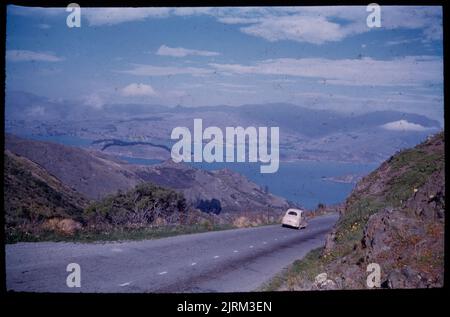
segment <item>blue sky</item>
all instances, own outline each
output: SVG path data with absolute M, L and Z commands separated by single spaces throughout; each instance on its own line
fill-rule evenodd
M 7 16 L 6 91 L 24 91 L 55 100 L 74 100 L 96 108 L 115 103 L 138 103 L 193 106 L 204 106 L 224 104 L 236 106 L 249 103 L 288 102 L 311 108 L 351 112 L 362 112 L 376 110 L 397 110 L 424 114 L 443 123 L 443 95 L 442 14 L 441 7 L 381 7 L 382 24 L 380 28 L 368 28 L 366 7 L 203 8 L 81 8 L 81 28 L 70 28 L 66 26 L 67 13 L 64 8 L 32 8 L 9 6 Z

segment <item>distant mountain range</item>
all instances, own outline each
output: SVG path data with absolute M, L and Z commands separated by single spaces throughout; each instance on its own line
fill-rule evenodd
M 355 114 L 325 110 L 318 110 L 284 103 L 257 104 L 234 107 L 224 105 L 203 107 L 167 107 L 159 105 L 125 104 L 105 105 L 97 108 L 65 101 L 53 101 L 27 93 L 19 92 L 7 92 L 6 97 L 6 130 L 17 135 L 68 135 L 92 140 L 111 139 L 126 141 L 146 141 L 146 143 L 167 146 L 171 144 L 170 135 L 173 128 L 179 126 L 192 127 L 194 118 L 202 118 L 205 126 L 217 126 L 221 128 L 228 126 L 280 126 L 280 153 L 282 161 L 303 160 L 324 160 L 354 162 L 370 162 L 379 163 L 401 149 L 413 146 L 421 142 L 429 135 L 441 130 L 441 123 L 422 115 L 393 111 L 379 111 Z M 110 146 L 104 149 L 106 153 L 152 159 L 168 159 L 170 153 L 153 148 L 147 144 L 128 146 Z

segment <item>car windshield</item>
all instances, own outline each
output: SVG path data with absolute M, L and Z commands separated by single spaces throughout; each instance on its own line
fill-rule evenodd
M 287 213 L 289 214 L 288 215 L 298 216 L 297 215 L 297 213 L 293 211 L 291 211 Z

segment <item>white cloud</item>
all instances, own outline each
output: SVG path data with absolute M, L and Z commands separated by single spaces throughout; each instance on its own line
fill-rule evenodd
M 194 75 L 203 75 L 212 73 L 215 70 L 211 69 L 192 67 L 188 67 L 166 66 L 158 66 L 138 64 L 133 64 L 133 68 L 128 70 L 118 71 L 116 72 L 140 76 L 162 76 L 181 75 L 185 74 Z
M 204 14 L 210 15 L 219 10 L 221 10 L 219 8 L 205 7 L 179 7 L 175 8 L 171 8 L 171 12 L 173 15 L 182 16 L 199 15 Z
M 142 21 L 149 18 L 161 18 L 168 17 L 170 13 L 170 8 L 84 8 L 82 15 L 87 19 L 90 26 L 94 26 L 113 25 L 119 24 L 127 22 L 138 21 Z
M 201 50 L 188 49 L 180 47 L 175 48 L 169 47 L 165 45 L 161 45 L 156 53 L 158 55 L 166 56 L 179 57 L 184 57 L 189 55 L 200 56 L 215 56 L 220 55 L 220 53 L 211 51 Z
M 428 27 L 427 26 L 423 32 L 425 39 L 422 41 L 427 41 L 442 40 L 443 38 L 443 31 L 442 24 L 433 23 L 435 24 L 430 24 Z
M 152 96 L 156 95 L 156 93 L 152 87 L 153 86 L 141 83 L 133 83 L 128 85 L 122 89 L 122 94 L 125 96 Z
M 9 5 L 7 6 L 8 14 L 12 14 L 22 16 L 57 16 L 61 14 L 66 14 L 65 8 L 63 7 L 58 8 L 54 7 L 55 8 L 43 7 L 28 7 L 13 5 Z
M 241 31 L 248 34 L 264 38 L 269 41 L 290 40 L 301 42 L 307 42 L 315 44 L 321 44 L 330 41 L 338 41 L 344 38 L 348 32 L 337 23 L 331 22 L 322 16 L 315 17 L 303 16 L 293 16 L 277 17 L 276 16 L 267 18 L 260 22 L 246 27 L 242 27 Z
M 245 89 L 227 88 L 218 88 L 217 91 L 228 93 L 237 94 L 256 94 L 257 92 L 253 90 Z
M 37 27 L 41 29 L 49 29 L 52 27 L 48 24 L 43 23 L 41 24 L 37 24 Z
M 253 18 L 235 17 L 224 17 L 222 18 L 218 18 L 218 21 L 225 24 L 250 24 L 257 23 L 261 21 L 261 19 L 257 18 Z
M 381 126 L 383 129 L 395 131 L 424 131 L 429 129 L 419 124 L 409 122 L 406 120 L 400 120 L 398 121 L 390 122 L 385 124 Z
M 204 88 L 205 86 L 205 84 L 201 83 L 197 83 L 183 82 L 179 87 L 183 88 L 184 89 L 193 89 Z
M 204 14 L 210 14 L 210 12 L 215 11 L 211 8 L 184 8 L 156 7 L 150 8 L 146 7 L 142 8 L 133 8 L 130 7 L 126 8 L 83 8 L 83 16 L 87 19 L 90 26 L 110 26 L 128 22 L 141 21 L 154 18 L 166 18 L 172 16 L 184 16 Z
M 187 8 L 83 8 L 83 16 L 91 26 L 112 25 L 155 18 L 165 18 L 173 16 L 191 16 L 206 15 L 216 18 L 218 22 L 228 24 L 247 24 L 240 30 L 247 34 L 264 38 L 271 41 L 288 40 L 320 44 L 331 41 L 338 41 L 353 35 L 373 31 L 366 24 L 367 13 L 366 6 L 341 6 L 305 7 L 299 6 L 297 7 L 231 7 L 213 8 L 209 7 Z M 389 30 L 398 29 L 411 29 L 422 30 L 424 41 L 442 40 L 442 7 L 436 6 L 381 6 L 382 25 L 381 29 Z M 19 15 L 39 15 L 53 16 L 59 14 L 67 14 L 63 8 L 32 8 L 16 6 L 8 6 L 8 13 Z
M 408 39 L 390 40 L 385 43 L 386 46 L 388 46 L 403 45 L 411 43 L 415 41 L 417 41 L 421 39 L 414 38 L 412 39 Z
M 420 114 L 437 120 L 441 122 L 443 119 L 443 98 L 436 95 L 421 95 L 383 93 L 370 93 L 360 96 L 349 95 L 344 93 L 340 94 L 332 93 L 304 91 L 295 91 L 290 93 L 280 92 L 290 99 L 285 99 L 292 103 L 315 109 L 324 109 L 347 113 L 361 113 L 373 111 L 388 111 L 393 110 L 410 113 L 409 112 Z
M 329 7 L 294 7 L 278 8 L 272 11 L 260 12 L 250 15 L 246 12 L 235 15 L 231 18 L 223 17 L 219 18 L 219 22 L 241 24 L 246 23 L 252 25 L 241 28 L 241 32 L 264 38 L 270 41 L 289 40 L 319 44 L 331 41 L 339 41 L 349 36 L 372 31 L 366 24 L 367 13 L 365 6 L 331 6 Z M 441 7 L 425 6 L 419 7 L 381 6 L 382 20 L 381 29 L 389 30 L 398 29 L 414 29 L 423 30 L 424 40 L 442 40 L 442 11 Z
M 441 40 L 443 31 L 442 24 L 442 7 L 436 6 L 415 6 L 407 7 L 401 6 L 383 7 L 382 5 L 382 27 L 388 29 L 423 29 L 424 41 Z
M 100 26 L 107 25 L 105 26 L 115 25 L 128 22 L 141 21 L 153 18 L 166 18 L 172 16 L 185 16 L 203 14 L 208 14 L 211 10 L 211 8 L 175 8 L 165 7 L 143 8 L 84 8 L 83 11 L 84 16 L 88 21 L 90 26 Z
M 41 106 L 37 105 L 39 106 L 32 106 L 28 111 L 30 116 L 34 117 L 35 116 L 44 116 L 46 112 L 45 109 L 45 107 Z
M 322 84 L 353 86 L 406 86 L 417 87 L 432 84 L 442 85 L 443 77 L 443 62 L 441 57 L 429 56 L 408 56 L 389 60 L 378 60 L 370 58 L 348 59 L 304 58 L 299 59 L 285 58 L 262 60 L 249 65 L 241 64 L 228 64 L 210 63 L 205 67 L 165 66 L 160 66 L 137 64 L 132 64 L 131 69 L 115 71 L 117 72 L 139 76 L 165 76 L 180 75 L 205 76 L 214 74 L 221 75 L 259 75 L 310 78 Z M 285 81 L 290 79 L 284 77 Z
M 65 59 L 57 56 L 52 53 L 46 52 L 38 52 L 26 50 L 7 50 L 6 53 L 6 59 L 10 61 L 16 62 L 20 62 L 25 61 L 25 62 L 32 61 L 57 62 L 62 61 Z
M 222 87 L 229 88 L 236 88 L 241 89 L 254 88 L 255 86 L 256 85 L 242 84 L 224 83 L 217 83 L 217 85 Z
M 83 102 L 84 104 L 95 109 L 102 109 L 105 103 L 104 99 L 97 94 L 93 93 L 92 94 L 85 96 Z
M 220 72 L 227 74 L 253 74 L 294 76 L 310 78 L 316 78 L 322 82 L 328 84 L 361 86 L 365 85 L 380 86 L 411 86 L 420 85 L 428 83 L 442 83 L 443 77 L 443 69 L 442 58 L 429 56 L 405 56 L 407 57 L 390 60 L 376 60 L 371 58 L 353 59 L 340 59 L 336 60 L 321 58 L 309 58 L 297 59 L 287 58 L 271 59 L 258 62 L 253 65 L 231 64 L 224 64 L 210 63 L 209 65 L 215 68 Z

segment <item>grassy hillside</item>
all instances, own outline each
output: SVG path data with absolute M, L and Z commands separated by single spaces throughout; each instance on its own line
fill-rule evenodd
M 67 186 L 36 163 L 5 150 L 4 155 L 5 160 L 4 171 L 5 227 L 7 242 L 49 240 L 68 238 L 94 239 L 98 236 L 116 234 L 119 230 L 122 234 L 122 238 L 130 233 L 124 234 L 125 230 L 147 229 L 153 226 L 158 226 L 179 223 L 181 218 L 187 214 L 186 202 L 182 194 L 148 183 L 142 183 L 130 190 L 110 195 L 99 201 L 89 201 L 76 191 Z M 144 230 L 147 236 L 154 237 L 164 234 L 172 230 Z M 131 237 L 137 237 L 142 234 L 141 230 L 137 230 Z
M 343 289 L 366 288 L 367 265 L 374 262 L 380 264 L 382 287 L 393 288 L 436 287 L 443 286 L 444 234 L 445 200 L 444 145 L 444 133 L 442 132 L 416 147 L 402 151 L 393 156 L 373 172 L 361 180 L 346 201 L 340 218 L 332 233 L 328 236 L 325 248 L 312 252 L 303 261 L 298 261 L 286 272 L 279 276 L 269 285 L 269 289 L 289 289 L 293 290 L 316 289 Z M 321 273 L 327 273 L 328 282 L 318 283 L 314 278 Z
M 73 188 L 86 197 L 90 199 L 99 199 L 120 189 L 125 190 L 132 188 L 141 181 L 138 177 L 115 161 L 111 159 L 107 159 L 81 148 L 72 147 L 50 142 L 44 142 L 25 139 L 6 133 L 5 142 L 6 149 L 16 154 L 35 162 L 64 183 Z
M 269 215 L 253 213 L 232 213 L 217 215 L 196 210 L 188 206 L 182 193 L 146 182 L 142 183 L 126 191 L 119 191 L 96 201 L 90 201 L 73 189 L 67 186 L 36 163 L 5 150 L 4 181 L 5 219 L 5 239 L 7 243 L 23 241 L 106 241 L 152 239 L 176 235 L 251 226 L 261 225 L 279 220 L 276 214 Z
M 46 220 L 53 218 L 66 218 L 75 219 L 79 221 L 82 219 L 83 208 L 87 206 L 88 202 L 85 198 L 69 187 L 65 185 L 37 164 L 23 157 L 18 156 L 6 150 L 4 156 L 4 193 L 5 227 L 7 237 L 21 239 L 19 235 L 26 234 L 37 234 L 39 230 Z
M 132 189 L 141 182 L 148 182 L 183 193 L 189 206 L 196 209 L 200 200 L 209 201 L 215 199 L 219 201 L 223 212 L 266 212 L 268 204 L 274 209 L 283 211 L 290 205 L 285 199 L 265 192 L 257 185 L 243 176 L 229 170 L 207 171 L 191 167 L 187 164 L 177 164 L 168 159 L 165 163 L 145 166 L 129 164 L 119 160 L 102 152 L 67 146 L 61 144 L 25 139 L 6 133 L 5 146 L 11 152 L 37 163 L 51 174 L 89 199 L 99 200 L 120 190 L 125 191 Z

